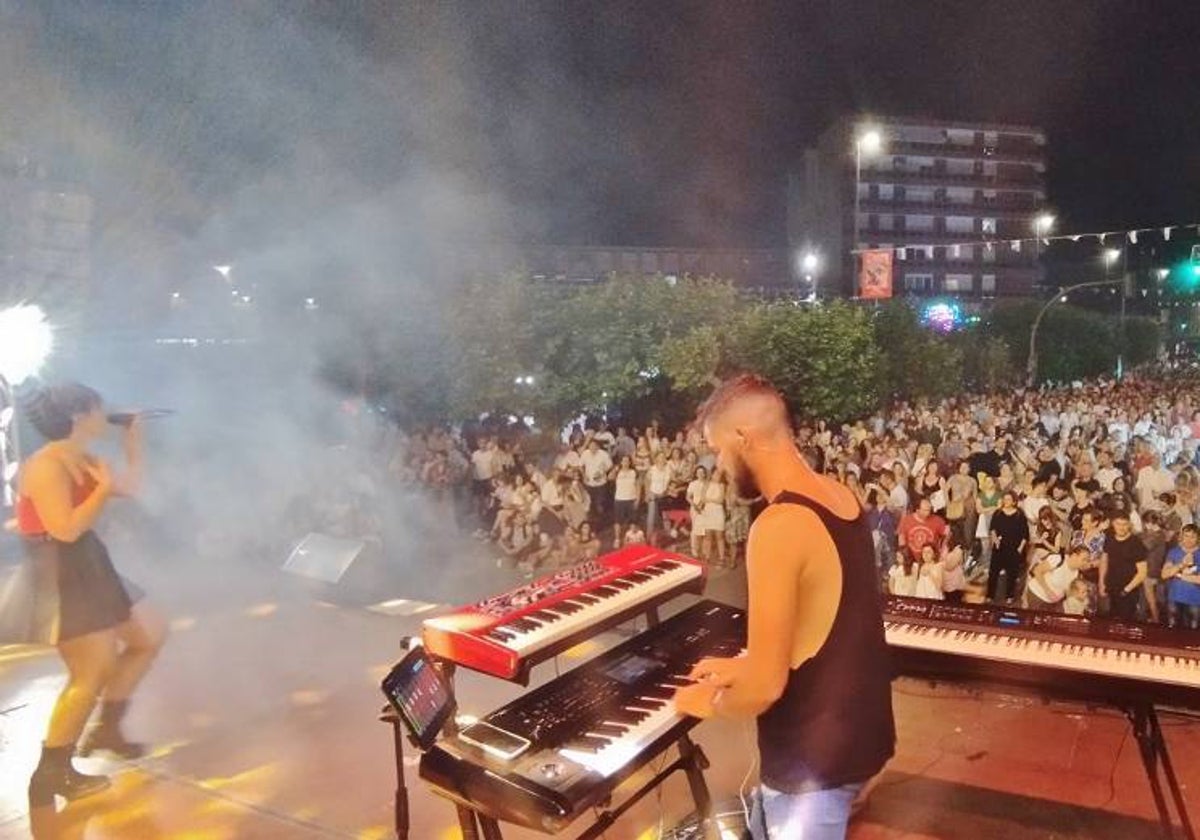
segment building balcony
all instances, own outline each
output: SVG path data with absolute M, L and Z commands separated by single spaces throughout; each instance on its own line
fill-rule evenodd
M 997 250 L 1006 250 L 1012 253 L 1022 253 L 1027 250 L 1031 253 L 1038 249 L 1031 243 L 1020 252 L 1012 252 L 1006 240 L 1025 238 L 1030 234 L 1017 232 L 1009 228 L 1000 227 L 996 233 L 984 233 L 980 231 L 948 231 L 905 229 L 886 230 L 879 227 L 864 226 L 859 231 L 858 235 L 860 239 L 872 241 L 885 241 L 901 246 L 911 243 L 915 245 L 962 244 L 979 243 L 980 249 L 984 247 L 982 243 L 994 242 L 993 248 Z
M 1026 145 L 1001 142 L 994 145 L 983 144 L 963 145 L 948 143 L 927 143 L 889 139 L 883 154 L 893 156 L 904 156 L 908 155 L 934 158 L 979 160 L 997 163 L 1028 164 L 1044 164 L 1045 158 L 1044 148 L 1033 143 Z
M 1041 208 L 1036 202 L 1032 201 L 1011 204 L 983 201 L 975 201 L 968 203 L 956 203 L 947 199 L 928 201 L 911 200 L 906 198 L 900 200 L 868 197 L 859 199 L 860 212 L 884 214 L 918 214 L 940 216 L 968 216 L 1010 218 L 1032 218 Z
M 1027 175 L 1006 175 L 975 173 L 953 173 L 935 171 L 931 166 L 916 172 L 901 171 L 888 167 L 863 166 L 859 180 L 866 184 L 874 183 L 885 184 L 897 183 L 904 184 L 911 183 L 935 186 L 956 185 L 1001 191 L 1044 191 L 1044 176 L 1040 173 L 1031 173 Z

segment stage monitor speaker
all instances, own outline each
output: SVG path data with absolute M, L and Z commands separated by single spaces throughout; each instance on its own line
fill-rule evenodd
M 337 583 L 366 546 L 362 540 L 334 537 L 316 532 L 310 533 L 297 544 L 282 568 L 293 573 L 327 583 Z
M 310 588 L 317 597 L 340 603 L 367 604 L 388 597 L 390 580 L 382 554 L 377 544 L 367 540 L 332 536 L 314 531 L 305 536 L 294 548 L 282 566 L 284 570 L 308 581 Z

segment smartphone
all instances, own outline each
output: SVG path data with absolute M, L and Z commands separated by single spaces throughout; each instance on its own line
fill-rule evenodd
M 531 746 L 531 741 L 482 721 L 479 721 L 461 730 L 458 735 L 463 741 L 476 745 L 490 755 L 503 760 L 510 760 L 520 755 Z

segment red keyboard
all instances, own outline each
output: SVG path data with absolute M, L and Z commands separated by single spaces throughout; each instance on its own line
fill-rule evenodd
M 707 569 L 697 560 L 644 545 L 635 545 L 551 574 L 510 591 L 426 620 L 422 630 L 423 644 L 433 655 L 477 671 L 525 684 L 530 667 L 607 628 L 623 622 L 660 603 L 684 592 L 703 592 Z

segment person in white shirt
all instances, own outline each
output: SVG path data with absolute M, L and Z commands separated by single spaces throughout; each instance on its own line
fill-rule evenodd
M 1021 503 L 1021 508 L 1032 528 L 1037 525 L 1041 510 L 1050 503 L 1047 493 L 1047 482 L 1043 479 L 1035 477 L 1029 494 Z
M 570 445 L 564 444 L 561 447 L 559 452 L 554 461 L 554 468 L 565 473 L 571 470 L 578 470 L 582 468 L 582 463 L 579 452 Z
M 889 570 L 888 577 L 888 588 L 889 594 L 899 596 L 914 597 L 916 593 L 917 577 L 917 568 L 914 563 L 910 569 L 906 565 L 908 556 L 897 551 L 893 564 Z
M 705 560 L 702 550 L 705 546 L 705 530 L 704 508 L 706 503 L 708 480 L 708 471 L 702 466 L 696 466 L 694 474 L 694 478 L 688 485 L 686 491 L 686 498 L 689 505 L 691 523 L 690 534 L 692 556 L 701 560 Z
M 583 480 L 584 486 L 591 500 L 590 512 L 593 522 L 602 521 L 608 512 L 607 486 L 613 463 L 607 451 L 601 449 L 598 441 L 594 438 L 589 441 L 585 450 L 580 457 L 583 471 Z
M 622 541 L 622 534 L 633 521 L 638 497 L 638 477 L 630 456 L 623 455 L 617 468 L 613 471 L 614 485 L 614 545 L 620 545 Z
M 1170 470 L 1162 466 L 1161 457 L 1157 452 L 1152 452 L 1151 457 L 1151 462 L 1138 471 L 1134 489 L 1137 494 L 1139 507 L 1142 511 L 1162 509 L 1158 497 L 1163 493 L 1172 492 L 1175 488 L 1175 476 Z
M 487 510 L 492 491 L 492 481 L 495 476 L 494 442 L 486 438 L 480 438 L 476 448 L 472 453 L 470 458 L 473 481 L 472 485 L 475 498 L 477 511 L 481 523 L 487 521 Z
M 944 568 L 936 548 L 931 544 L 925 544 L 921 550 L 921 561 L 917 573 L 917 579 L 914 590 L 915 597 L 937 600 L 943 600 L 945 596 L 943 587 L 944 573 Z
M 1099 483 L 1103 491 L 1110 494 L 1113 490 L 1113 481 L 1121 476 L 1121 471 L 1115 467 L 1112 453 L 1106 449 L 1101 449 L 1097 455 L 1099 466 L 1095 474 L 1095 478 Z
M 647 515 L 645 529 L 652 543 L 660 526 L 660 506 L 668 491 L 672 476 L 672 470 L 665 451 L 661 449 L 655 454 L 653 463 L 647 473 L 646 482 Z
M 625 532 L 622 544 L 624 546 L 646 543 L 646 533 L 641 527 L 639 523 L 634 521 Z
M 540 495 L 543 506 L 550 508 L 556 511 L 562 508 L 563 500 L 562 487 L 563 473 L 556 467 L 551 473 L 541 484 Z
M 1088 568 L 1090 556 L 1086 545 L 1075 545 L 1064 558 L 1060 553 L 1047 555 L 1033 565 L 1029 572 L 1024 595 L 1024 608 L 1056 612 L 1061 612 L 1072 585 L 1079 578 L 1081 570 Z

